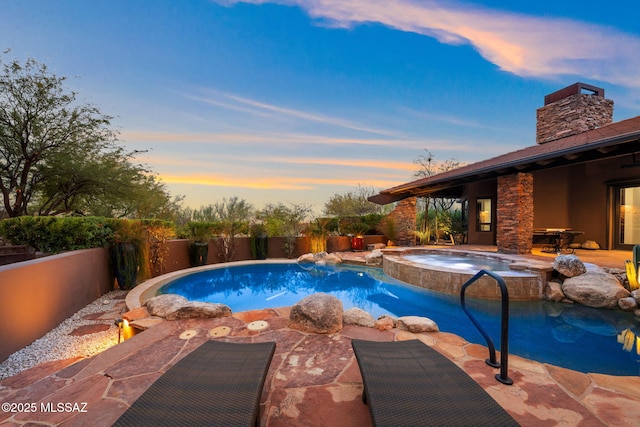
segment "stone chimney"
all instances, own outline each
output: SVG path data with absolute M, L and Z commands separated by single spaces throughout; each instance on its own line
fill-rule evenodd
M 613 119 L 613 101 L 604 98 L 604 89 L 582 83 L 576 83 L 565 88 L 545 96 L 545 106 L 537 110 L 537 123 L 536 142 L 541 144 L 573 135 L 579 134 L 611 123 Z

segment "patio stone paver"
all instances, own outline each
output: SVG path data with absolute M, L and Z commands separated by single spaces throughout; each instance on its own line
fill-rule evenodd
M 100 354 L 70 365 L 72 361 L 44 364 L 0 382 L 0 401 L 6 402 L 63 403 L 86 404 L 86 412 L 42 412 L 13 414 L 0 413 L 0 425 L 17 425 L 29 423 L 45 423 L 49 425 L 78 425 L 109 426 L 167 369 L 207 339 L 209 331 L 221 325 L 232 329 L 229 335 L 218 339 L 235 342 L 277 341 L 277 347 L 267 378 L 261 402 L 261 426 L 331 426 L 335 425 L 370 426 L 371 422 L 367 406 L 361 401 L 362 381 L 350 343 L 351 337 L 381 341 L 419 339 L 450 358 L 476 381 L 523 426 L 569 426 L 640 425 L 640 379 L 636 377 L 614 377 L 597 374 L 585 374 L 511 356 L 509 374 L 514 381 L 513 387 L 496 382 L 494 376 L 498 371 L 483 363 L 489 352 L 482 345 L 468 343 L 458 336 L 444 332 L 416 334 L 398 330 L 384 331 L 347 325 L 340 333 L 328 335 L 309 334 L 287 328 L 287 318 L 270 311 L 256 312 L 239 316 L 251 321 L 263 317 L 269 324 L 269 329 L 261 332 L 248 331 L 246 322 L 235 317 L 216 319 L 197 319 L 163 322 Z M 187 340 L 179 337 L 184 331 L 192 331 Z
M 74 336 L 81 336 L 99 332 L 103 332 L 109 330 L 112 326 L 108 324 L 95 324 L 91 325 L 80 326 L 69 333 L 69 335 Z

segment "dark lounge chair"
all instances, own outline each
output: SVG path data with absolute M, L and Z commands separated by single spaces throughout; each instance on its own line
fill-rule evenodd
M 394 342 L 374 342 L 353 339 L 352 346 L 358 362 L 364 385 L 363 401 L 368 404 L 374 426 L 466 426 L 518 426 L 517 422 L 470 377 L 450 360 L 418 340 Z
M 275 342 L 247 344 L 232 343 L 209 340 L 179 361 L 148 388 L 113 425 L 120 426 L 250 426 L 259 424 L 259 403 L 268 369 L 275 350 Z

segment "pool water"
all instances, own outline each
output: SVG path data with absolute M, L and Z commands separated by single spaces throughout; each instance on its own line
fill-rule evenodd
M 379 269 L 353 266 L 326 266 L 287 264 L 253 264 L 248 265 L 211 269 L 181 277 L 163 286 L 158 292 L 180 294 L 191 300 L 224 303 L 235 312 L 293 305 L 306 296 L 318 292 L 330 293 L 342 301 L 345 310 L 354 307 L 362 308 L 376 318 L 383 314 L 390 314 L 394 316 L 416 315 L 430 318 L 438 324 L 441 331 L 454 333 L 471 342 L 485 345 L 484 340 L 461 309 L 459 296 L 447 295 L 409 285 L 389 277 Z M 613 375 L 640 375 L 639 341 L 640 323 L 633 314 L 618 311 L 593 309 L 584 306 L 545 302 L 510 302 L 509 353 L 535 360 L 583 372 L 603 373 Z M 498 350 L 500 342 L 500 303 L 495 301 L 467 299 L 467 305 L 492 338 Z
M 498 272 L 503 271 L 510 271 L 508 263 L 499 260 L 493 259 L 453 255 L 433 254 L 409 254 L 401 256 L 403 259 L 422 264 L 427 264 L 432 266 L 449 268 L 459 270 L 476 272 L 482 269 L 494 271 Z

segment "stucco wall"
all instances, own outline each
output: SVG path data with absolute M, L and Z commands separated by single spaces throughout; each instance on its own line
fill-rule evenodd
M 618 183 L 629 182 L 640 182 L 639 168 L 624 168 L 620 166 L 632 163 L 631 155 L 622 157 L 533 172 L 534 228 L 568 228 L 585 233 L 575 237 L 575 242 L 582 243 L 586 240 L 594 240 L 604 249 L 615 249 L 614 243 L 616 223 L 613 195 L 609 190 Z M 469 207 L 468 215 L 469 221 L 468 243 L 473 244 L 481 244 L 490 245 L 495 244 L 495 233 L 476 231 L 475 221 L 476 215 L 476 198 L 489 197 L 495 202 L 496 180 L 468 184 L 465 195 L 468 199 Z
M 581 164 L 569 167 L 551 169 L 534 173 L 534 228 L 563 228 L 568 227 L 578 231 L 584 231 L 583 235 L 577 236 L 575 241 L 581 243 L 587 240 L 594 240 L 604 249 L 614 249 L 613 241 L 614 237 L 610 229 L 615 228 L 614 220 L 613 203 L 609 194 L 610 186 L 622 181 L 640 180 L 637 168 L 620 168 L 624 164 L 631 163 L 630 155 L 619 158 Z
M 100 296 L 113 288 L 113 280 L 109 275 L 106 249 L 89 249 L 60 254 L 48 257 L 4 266 L 0 267 L 0 361 L 5 360 L 9 355 L 44 335 L 64 320 Z
M 533 173 L 534 179 L 534 228 L 568 228 L 570 223 L 569 212 L 569 168 L 558 168 Z
M 496 245 L 495 228 L 489 232 L 481 232 L 476 229 L 476 200 L 479 198 L 492 198 L 493 222 L 495 225 L 497 194 L 496 196 L 497 181 L 494 179 L 481 182 L 471 183 L 467 186 L 468 208 L 468 235 L 467 239 L 469 244 L 488 245 Z

